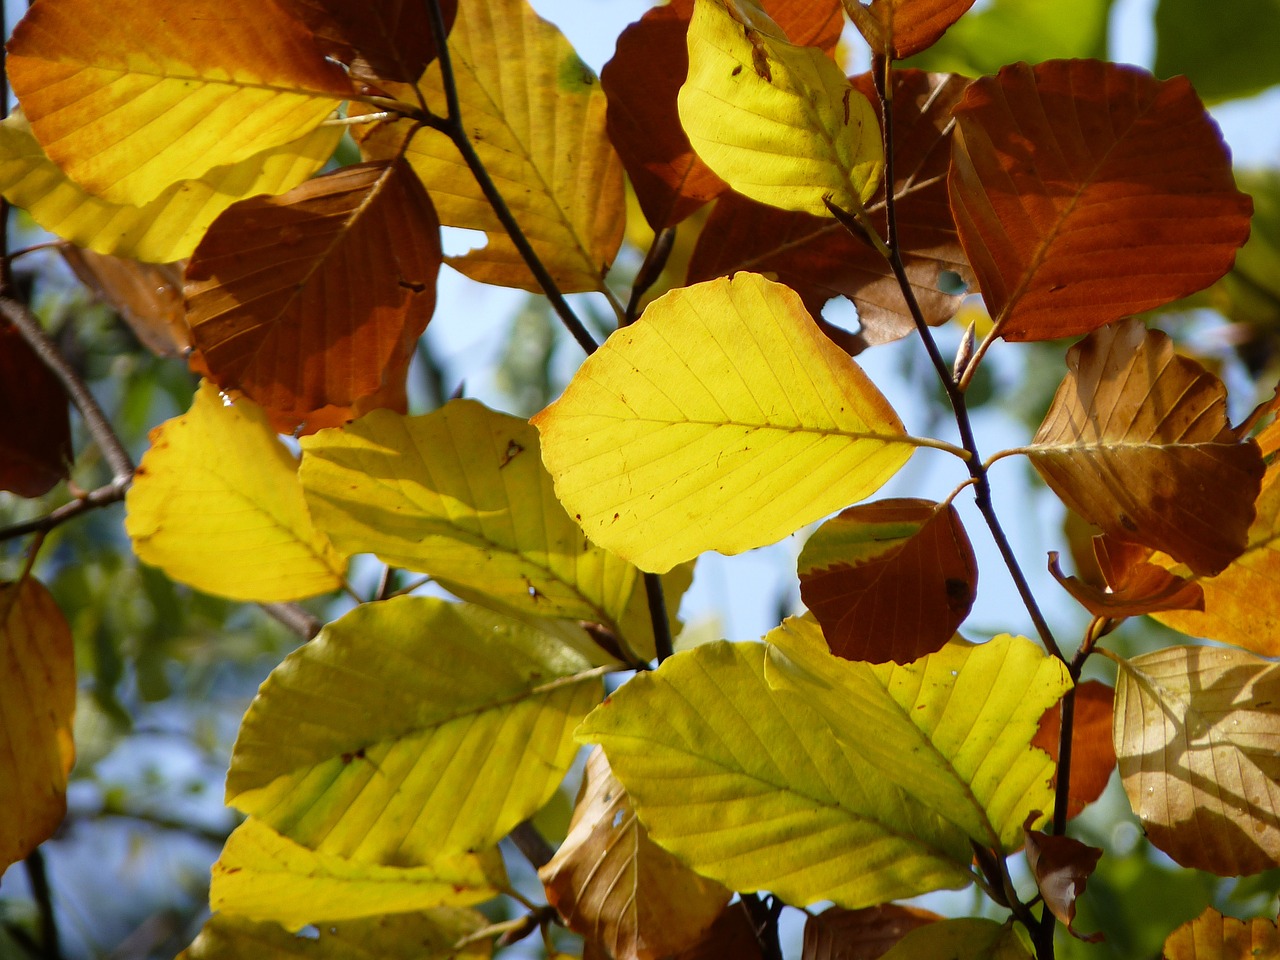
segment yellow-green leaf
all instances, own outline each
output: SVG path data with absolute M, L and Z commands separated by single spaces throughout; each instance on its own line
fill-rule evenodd
M 780 699 L 765 682 L 763 645 L 718 642 L 670 657 L 657 672 L 637 675 L 591 714 L 578 730 L 580 739 L 601 744 L 651 838 L 701 873 L 743 893 L 766 888 L 796 906 L 828 899 L 851 909 L 938 889 L 962 887 L 970 881 L 971 846 L 963 831 L 920 806 L 855 753 L 840 746 L 821 719 L 802 704 Z
M 688 32 L 689 73 L 678 99 L 681 122 L 697 155 L 738 193 L 771 206 L 828 217 L 827 200 L 846 211 L 857 211 L 874 194 L 883 173 L 883 154 L 877 116 L 867 99 L 852 87 L 840 68 L 818 48 L 795 46 L 752 0 L 697 0 Z
M 212 168 L 197 179 L 176 182 L 143 206 L 109 202 L 85 191 L 51 161 L 34 137 L 20 111 L 0 122 L 0 192 L 13 204 L 26 210 L 41 227 L 68 241 L 101 253 L 161 264 L 189 257 L 212 222 L 232 203 L 253 195 L 286 193 L 316 173 L 332 154 L 344 129 L 339 126 L 319 127 L 295 141 L 265 150 L 235 164 Z
M 243 399 L 232 406 L 209 383 L 203 382 L 188 413 L 168 421 L 151 432 L 151 447 L 140 463 L 126 501 L 126 530 L 140 559 L 164 570 L 170 577 L 212 594 L 240 600 L 263 602 L 291 601 L 331 590 L 341 586 L 346 562 L 310 520 L 297 476 L 297 461 L 275 434 L 256 405 Z
M 324 925 L 314 937 L 299 936 L 286 930 L 278 924 L 216 914 L 207 921 L 197 939 L 179 955 L 178 960 L 287 960 L 294 957 L 309 960 L 367 960 L 371 957 L 390 960 L 484 960 L 492 955 L 492 938 L 483 938 L 458 950 L 453 949 L 459 941 L 489 924 L 487 918 L 476 911 L 442 908 L 423 912 Z
M 1022 845 L 1022 823 L 1031 811 L 1052 812 L 1054 761 L 1030 743 L 1042 715 L 1072 686 L 1065 665 L 1026 639 L 1004 635 L 978 645 L 955 639 L 937 652 L 905 665 L 877 664 L 839 659 L 829 652 L 817 623 L 809 619 L 789 619 L 769 634 L 768 682 L 821 714 L 845 746 L 919 802 L 956 824 L 978 843 L 1011 851 Z
M 605 132 L 606 99 L 598 80 L 555 26 L 538 16 L 525 0 L 490 0 L 484 3 L 462 3 L 448 41 L 465 130 L 527 239 L 563 292 L 598 290 L 621 242 L 625 216 L 622 166 Z M 428 189 L 443 225 L 481 230 L 489 236 L 487 246 L 446 262 L 474 280 L 542 292 L 460 155 L 444 133 L 420 128 L 406 120 L 381 127 L 362 143 L 368 157 L 386 159 L 399 155 L 404 138 L 418 129 L 405 155 Z M 418 86 L 431 109 L 442 115 L 446 112 L 438 62 L 428 68 Z M 411 88 L 391 83 L 387 88 L 413 104 L 417 98 Z
M 65 815 L 67 778 L 74 759 L 72 723 L 77 698 L 72 634 L 54 599 L 40 583 L 28 576 L 19 582 L 0 585 L 0 811 L 0 872 L 16 861 L 22 860 L 55 831 Z
M 301 844 L 319 852 L 371 863 L 431 864 L 444 855 L 488 848 L 549 800 L 574 757 L 573 728 L 600 698 L 602 674 L 548 633 L 490 611 L 433 598 L 405 597 L 362 605 L 323 629 L 317 638 L 285 659 L 270 675 L 244 717 L 227 778 L 226 801 Z
M 1035 955 L 1025 941 L 1025 934 L 1011 921 L 1005 924 L 978 918 L 962 918 L 941 921 L 923 926 L 909 932 L 890 950 L 882 956 L 882 960 L 1028 960 Z
M 341 548 L 350 553 L 371 552 L 387 563 L 429 574 L 459 597 L 528 614 L 601 622 L 643 657 L 653 656 L 653 638 L 642 576 L 635 566 L 588 542 L 554 496 L 551 479 L 541 461 L 537 431 L 525 421 L 493 411 L 472 400 L 456 400 L 431 414 L 409 418 L 381 409 L 341 428 L 325 430 L 303 440 L 302 482 L 313 517 Z M 681 582 L 670 582 L 669 606 L 674 610 L 691 574 L 684 569 Z
M 124 17 L 118 7 L 93 0 L 61 0 L 34 6 L 16 27 L 8 46 L 7 66 L 11 83 L 37 138 L 55 164 L 91 193 L 117 203 L 147 204 L 180 180 L 198 179 L 215 167 L 238 163 L 265 150 L 292 142 L 315 128 L 353 89 L 340 65 L 325 60 L 304 27 L 275 4 L 249 0 L 136 0 Z
M 861 369 L 821 333 L 793 290 L 754 274 L 738 273 L 732 280 L 719 279 L 673 291 L 653 303 L 638 322 L 619 330 L 580 367 L 561 399 L 532 419 L 542 435 L 543 457 L 554 479 L 557 496 L 593 541 L 647 570 L 664 571 L 709 549 L 732 554 L 777 541 L 805 524 L 872 494 L 905 463 L 920 440 L 906 436 L 897 415 Z
M 422 866 L 361 862 L 316 852 L 293 842 L 251 816 L 232 833 L 212 871 L 210 905 L 213 910 L 255 921 L 271 920 L 293 931 L 309 923 L 338 921 L 446 906 L 455 907 L 478 903 L 498 895 L 506 883 L 504 864 L 496 848 L 481 854 L 461 853 L 443 856 Z

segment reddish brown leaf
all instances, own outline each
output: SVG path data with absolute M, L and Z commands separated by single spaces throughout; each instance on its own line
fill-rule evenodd
M 887 260 L 833 220 L 770 208 L 729 192 L 718 200 L 691 260 L 688 283 L 748 270 L 773 275 L 796 290 L 815 317 L 829 298 L 849 297 L 858 307 L 861 331 L 853 337 L 825 332 L 851 353 L 907 335 L 915 328 Z M 959 245 L 946 195 L 945 177 L 950 161 L 951 110 L 967 83 L 964 78 L 904 70 L 897 72 L 894 102 L 896 219 L 905 266 L 919 304 L 929 324 L 939 324 L 953 317 L 962 297 L 938 289 L 942 273 L 950 272 L 966 283 L 973 279 Z M 854 87 L 880 109 L 869 74 L 852 78 Z M 872 220 L 883 235 L 887 224 L 883 199 L 871 205 Z
M 1184 76 L 1160 82 L 1139 68 L 1090 60 L 1014 64 L 973 83 L 956 109 L 957 127 L 949 185 L 951 202 L 961 239 L 999 333 L 1009 340 L 1040 340 L 1079 334 L 1207 287 L 1230 269 L 1237 249 L 1248 236 L 1251 200 L 1235 188 L 1229 153 L 1217 128 Z
M 123 319 L 142 343 L 155 354 L 165 357 L 184 357 L 191 350 L 191 337 L 182 290 L 183 282 L 183 264 L 150 264 L 97 253 L 71 244 L 62 244 L 59 248 L 64 258 L 80 280 Z
M 233 206 L 216 221 L 188 265 L 186 294 L 193 339 L 218 386 L 241 391 L 268 410 L 275 422 L 301 423 L 326 407 L 341 408 L 349 418 L 376 393 L 398 390 L 414 345 L 431 316 L 441 255 L 438 224 L 429 198 L 407 163 L 396 161 L 353 165 L 316 179 L 280 197 L 253 199 Z
M 1171 339 L 1159 331 L 1147 331 L 1139 320 L 1131 320 L 1097 330 L 1067 352 L 1069 371 L 1027 453 L 1037 471 L 1066 505 L 1113 537 L 1164 551 L 1199 574 L 1217 574 L 1244 551 L 1264 470 L 1263 460 L 1254 441 L 1238 441 L 1225 416 L 1226 393 L 1222 383 L 1192 360 L 1175 355 Z
M 763 960 L 763 954 L 750 917 L 741 903 L 734 903 L 727 907 L 700 941 L 692 947 L 674 956 L 673 960 Z
M 1068 817 L 1072 818 L 1101 796 L 1117 763 L 1112 736 L 1114 689 L 1100 681 L 1088 680 L 1076 686 L 1072 732 L 1072 752 L 1069 791 Z M 1045 751 L 1056 763 L 1058 759 L 1061 723 L 1061 704 L 1055 704 L 1043 716 L 1031 745 Z M 1056 785 L 1056 773 L 1052 782 Z
M 1105 589 L 1077 578 L 1064 576 L 1058 566 L 1058 553 L 1049 553 L 1049 570 L 1062 586 L 1093 615 L 1118 619 L 1169 610 L 1204 610 L 1204 592 L 1199 585 L 1178 576 L 1150 561 L 1152 549 L 1102 536 L 1092 538 L 1097 562 L 1108 585 Z
M 885 954 L 904 936 L 913 929 L 943 919 L 930 911 L 890 903 L 875 907 L 855 910 L 832 907 L 807 920 L 804 931 L 802 960 L 875 960 Z
M 1075 916 L 1077 898 L 1083 894 L 1089 877 L 1095 869 L 1103 851 L 1068 837 L 1051 835 L 1028 828 L 1037 815 L 1033 814 L 1024 827 L 1026 858 L 1047 907 L 1072 935 L 1087 942 L 1097 942 L 1103 939 L 1103 934 L 1081 935 L 1072 926 Z
M 945 31 L 973 5 L 974 0 L 873 0 L 868 4 L 855 0 L 845 5 L 854 23 L 875 53 L 895 59 L 904 59 L 927 48 L 937 41 Z
M 1163 960 L 1256 960 L 1280 956 L 1280 932 L 1276 921 L 1261 916 L 1248 921 L 1224 916 L 1210 906 L 1197 918 L 1177 928 L 1164 942 Z
M 40 360 L 17 329 L 0 317 L 0 488 L 25 497 L 40 497 L 67 476 L 72 457 L 68 397 L 61 383 Z
M 973 550 L 953 507 L 919 499 L 894 499 L 852 507 L 822 525 L 807 542 L 798 560 L 801 596 L 819 622 L 832 653 L 849 660 L 907 663 L 943 647 L 969 612 L 975 596 L 978 572 Z
M 695 156 L 679 120 L 676 98 L 689 70 L 686 37 L 694 0 L 674 0 L 669 4 L 653 8 L 620 35 L 615 54 L 601 71 L 601 82 L 608 98 L 607 132 L 627 171 L 647 221 L 655 231 L 680 222 L 705 203 L 727 190 L 727 185 Z M 768 0 L 762 5 L 795 44 L 817 46 L 833 54 L 843 25 L 839 0 Z

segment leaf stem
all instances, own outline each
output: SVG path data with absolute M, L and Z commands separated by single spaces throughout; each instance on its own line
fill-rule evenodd
M 741 902 L 750 919 L 759 945 L 765 960 L 783 960 L 778 927 L 778 919 L 781 910 L 782 902 L 773 897 L 774 906 L 767 905 L 756 893 L 740 894 Z
M 656 656 L 659 664 L 673 654 L 673 642 L 668 619 L 663 589 L 660 574 L 645 572 L 644 580 L 650 615 L 653 624 Z

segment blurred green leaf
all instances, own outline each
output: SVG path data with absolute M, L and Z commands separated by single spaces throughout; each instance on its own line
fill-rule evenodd
M 1155 72 L 1161 79 L 1180 74 L 1187 76 L 1203 100 L 1210 103 L 1253 95 L 1280 81 L 1280 0 L 1234 0 L 1217 15 L 1206 15 L 1206 4 L 1200 0 L 1161 0 L 1155 14 L 1156 41 Z

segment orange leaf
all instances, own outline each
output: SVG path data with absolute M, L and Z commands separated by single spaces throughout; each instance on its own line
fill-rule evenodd
M 904 59 L 927 48 L 937 41 L 945 31 L 973 5 L 974 0 L 873 0 L 868 4 L 853 0 L 845 5 L 855 25 L 871 47 L 874 53 L 894 59 Z
M 1161 82 L 1137 68 L 1089 59 L 1012 65 L 972 83 L 955 112 L 958 126 L 948 187 L 960 237 L 1000 334 L 1010 340 L 1041 340 L 1080 334 L 1205 288 L 1227 272 L 1249 232 L 1251 200 L 1235 188 L 1229 154 L 1215 125 L 1184 76 Z
M 1068 818 L 1076 817 L 1086 806 L 1099 798 L 1105 789 L 1116 766 L 1116 757 L 1112 736 L 1114 689 L 1100 681 L 1090 680 L 1079 683 L 1075 690 L 1068 811 Z M 1061 720 L 1061 703 L 1054 705 L 1046 711 L 1030 744 L 1043 750 L 1057 763 L 1059 755 Z M 1056 771 L 1050 785 L 1056 786 Z
M 438 223 L 429 198 L 406 163 L 397 161 L 368 163 L 344 168 L 306 183 L 281 197 L 256 198 L 233 206 L 214 223 L 187 267 L 187 299 L 193 340 L 217 385 L 241 391 L 269 411 L 276 421 L 302 422 L 327 406 L 356 409 L 365 398 L 398 385 L 414 345 L 432 315 L 441 254 Z
M 810 916 L 805 923 L 802 960 L 876 960 L 890 950 L 911 930 L 942 919 L 939 915 L 926 910 L 889 903 L 876 907 L 854 910 L 832 907 L 815 916 Z
M 819 622 L 832 653 L 845 659 L 905 663 L 938 650 L 951 638 L 971 608 L 975 596 L 978 571 L 973 551 L 953 506 L 916 499 L 893 499 L 852 507 L 822 525 L 808 540 L 798 560 L 801 596 Z
M 826 325 L 823 330 L 850 353 L 909 335 L 915 327 L 887 261 L 867 244 L 855 238 L 836 221 L 764 206 L 731 192 L 718 199 L 690 262 L 688 283 L 745 270 L 773 275 L 797 291 L 815 318 L 829 298 L 845 295 L 857 305 L 861 327 L 856 337 Z M 953 317 L 962 297 L 939 290 L 940 275 L 950 271 L 966 282 L 973 280 L 958 241 L 946 195 L 945 176 L 950 163 L 951 110 L 968 83 L 964 78 L 903 69 L 895 72 L 894 119 L 895 145 L 895 207 L 902 255 L 913 291 L 928 322 L 936 325 Z M 850 82 L 880 110 L 869 74 L 858 75 Z M 869 206 L 872 220 L 883 235 L 887 223 L 883 198 Z
M 87 249 L 64 243 L 58 249 L 77 277 L 98 297 L 110 306 L 127 324 L 143 345 L 160 357 L 178 357 L 186 355 L 191 350 L 191 338 L 182 291 L 183 264 L 151 264 L 98 253 Z
M 1106 537 L 1093 537 L 1093 545 L 1097 561 L 1107 583 L 1107 590 L 1075 577 L 1065 577 L 1059 569 L 1057 552 L 1049 553 L 1049 571 L 1068 592 L 1095 617 L 1124 618 L 1169 610 L 1204 609 L 1204 592 L 1198 584 L 1173 574 L 1149 560 L 1152 554 L 1151 549 Z
M 0 810 L 0 874 L 10 864 L 26 857 L 56 829 L 65 814 L 67 777 L 74 759 L 72 720 L 77 699 L 72 634 L 52 595 L 35 579 L 0 585 L 0 686 Z
M 1069 371 L 1027 453 L 1036 470 L 1066 505 L 1116 538 L 1162 550 L 1199 573 L 1218 573 L 1244 551 L 1264 468 L 1256 442 L 1237 440 L 1225 417 L 1225 390 L 1221 382 L 1193 361 L 1175 355 L 1171 339 L 1159 331 L 1147 331 L 1137 319 L 1102 328 L 1071 348 L 1067 356 Z
M 35 353 L 18 330 L 5 319 L 0 318 L 0 488 L 30 498 L 42 496 L 66 477 L 72 457 L 68 397 L 61 383 Z
M 612 774 L 602 748 L 596 746 L 589 757 L 582 786 L 565 841 L 550 862 L 539 870 L 550 903 L 556 907 L 570 928 L 606 948 L 613 960 L 661 960 L 697 944 L 720 916 L 731 895 L 724 887 L 695 873 L 651 840 L 638 820 L 624 787 Z
M 1280 956 L 1280 931 L 1277 927 L 1277 921 L 1261 917 L 1246 921 L 1224 916 L 1210 906 L 1197 918 L 1178 927 L 1164 942 L 1163 960 L 1255 960 L 1261 958 Z
M 1038 814 L 1032 814 L 1024 828 L 1026 858 L 1047 907 L 1072 935 L 1087 942 L 1097 942 L 1103 939 L 1101 932 L 1085 936 L 1076 932 L 1072 926 L 1075 916 L 1077 898 L 1083 894 L 1088 880 L 1103 853 L 1101 849 L 1086 845 L 1069 837 L 1050 835 L 1028 827 Z
M 349 66 L 352 76 L 364 79 L 410 83 L 416 82 L 428 64 L 437 58 L 437 46 L 426 3 L 421 0 L 381 0 L 375 3 L 353 4 L 346 0 L 275 0 L 310 28 L 320 49 L 328 56 Z M 457 0 L 441 0 L 446 29 L 451 28 L 457 12 Z

